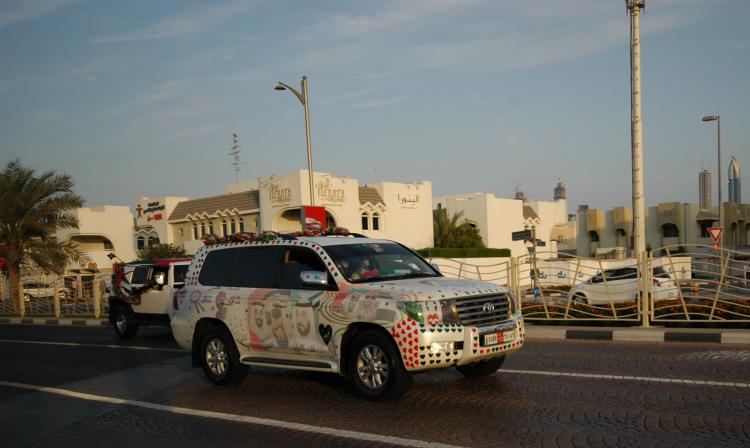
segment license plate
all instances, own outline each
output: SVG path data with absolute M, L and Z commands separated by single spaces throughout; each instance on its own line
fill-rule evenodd
M 515 330 L 509 330 L 507 331 L 500 331 L 496 333 L 492 333 L 484 335 L 484 346 L 501 344 L 514 341 L 516 337 Z

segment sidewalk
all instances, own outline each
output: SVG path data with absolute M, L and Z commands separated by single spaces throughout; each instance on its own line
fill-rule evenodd
M 550 326 L 526 323 L 526 337 L 531 339 L 566 340 L 619 341 L 642 342 L 687 342 L 741 344 L 750 344 L 750 329 L 694 328 L 675 328 L 653 327 L 649 328 L 635 327 L 596 327 L 574 326 Z M 0 324 L 50 325 L 71 326 L 109 326 L 108 318 L 57 318 L 5 317 L 0 319 Z

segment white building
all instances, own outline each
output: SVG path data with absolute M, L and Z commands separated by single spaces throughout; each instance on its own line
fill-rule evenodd
M 174 242 L 173 227 L 169 225 L 168 219 L 171 214 L 179 203 L 188 200 L 188 198 L 182 197 L 171 197 L 167 196 L 152 198 L 142 196 L 136 199 L 136 210 L 134 234 L 136 250 L 141 250 L 156 244 Z
M 458 212 L 463 212 L 464 221 L 477 229 L 486 247 L 494 248 L 509 248 L 513 257 L 529 253 L 524 241 L 512 241 L 512 232 L 530 229 L 534 229 L 539 253 L 547 252 L 550 256 L 555 254 L 562 235 L 569 235 L 570 231 L 564 232 L 560 229 L 568 228 L 567 202 L 562 184 L 557 185 L 554 201 L 544 201 L 498 198 L 492 193 L 476 193 L 439 197 L 433 199 L 433 207 L 446 209 L 449 217 Z M 517 192 L 517 198 L 525 197 Z M 559 193 L 562 186 L 562 194 Z
M 202 244 L 202 237 L 209 233 L 223 236 L 243 231 L 259 233 L 263 231 L 290 232 L 301 230 L 301 208 L 310 204 L 310 191 L 307 170 L 297 170 L 282 176 L 261 177 L 257 181 L 227 185 L 227 194 L 178 202 L 168 215 L 167 222 L 172 228 L 169 239 L 161 241 L 183 246 L 188 253 L 194 253 Z M 326 207 L 327 227 L 344 227 L 355 233 L 361 233 L 371 237 L 395 240 L 415 249 L 433 246 L 432 212 L 432 190 L 430 182 L 408 183 L 381 182 L 360 186 L 357 179 L 346 177 L 342 178 L 328 173 L 314 172 L 313 184 L 314 205 Z
M 112 253 L 124 261 L 130 261 L 136 258 L 136 253 L 132 238 L 134 218 L 129 207 L 124 206 L 105 205 L 91 208 L 78 208 L 71 213 L 78 218 L 79 224 L 78 229 L 58 229 L 56 235 L 59 240 L 69 240 L 75 242 L 81 251 L 89 257 L 90 262 L 80 266 L 69 266 L 69 271 L 82 272 L 111 271 L 112 261 L 107 255 Z

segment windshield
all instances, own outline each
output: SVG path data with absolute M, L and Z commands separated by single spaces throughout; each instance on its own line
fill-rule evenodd
M 372 282 L 392 280 L 415 277 L 436 277 L 441 276 L 430 265 L 417 256 L 398 244 L 392 243 L 360 243 L 356 244 L 339 245 L 325 247 L 326 251 L 333 260 L 339 270 L 348 281 L 354 283 Z

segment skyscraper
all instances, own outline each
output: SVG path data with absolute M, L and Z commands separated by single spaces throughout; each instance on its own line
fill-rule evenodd
M 741 203 L 741 175 L 739 162 L 733 154 L 729 165 L 728 176 L 728 202 Z
M 711 174 L 709 170 L 702 168 L 699 172 L 699 207 L 702 209 L 706 209 L 711 208 L 712 204 L 711 179 Z
M 561 182 L 558 182 L 556 187 L 554 189 L 554 200 L 566 199 L 566 189 L 565 185 Z

